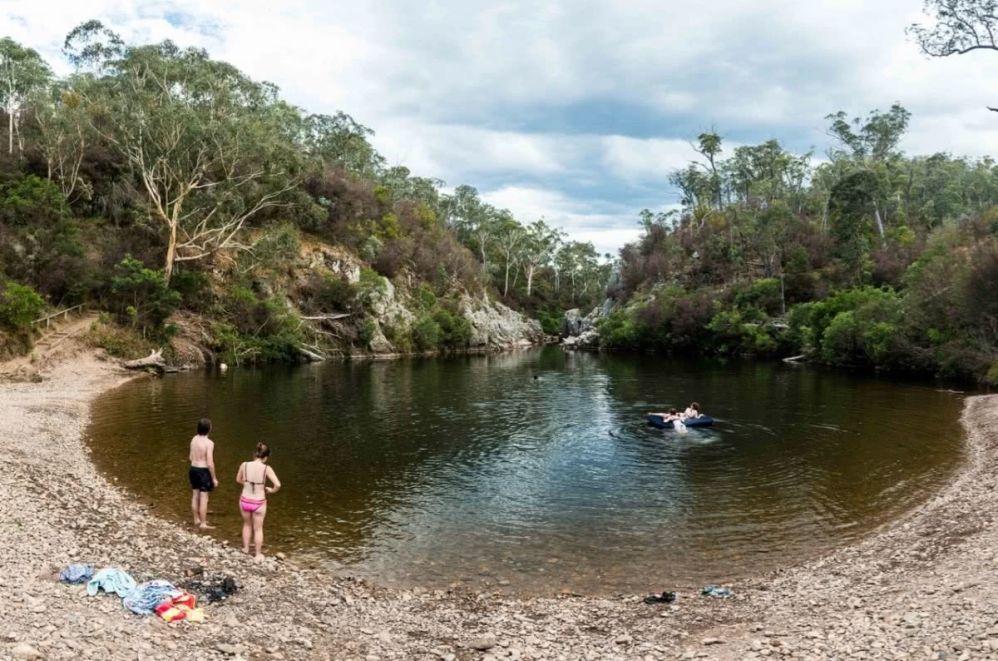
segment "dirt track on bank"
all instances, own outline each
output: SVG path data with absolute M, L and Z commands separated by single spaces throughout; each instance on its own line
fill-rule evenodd
M 97 395 L 133 376 L 88 352 L 68 347 L 40 381 L 0 382 L 0 586 L 0 657 L 137 659 L 142 658 L 367 659 L 578 658 L 998 658 L 998 530 L 992 515 L 998 502 L 998 396 L 968 398 L 962 421 L 967 430 L 966 460 L 949 485 L 920 507 L 857 544 L 784 571 L 735 584 L 736 599 L 720 600 L 683 592 L 674 606 L 646 606 L 639 595 L 615 598 L 580 597 L 520 598 L 484 592 L 385 589 L 297 565 L 293 559 L 255 564 L 229 546 L 159 519 L 95 471 L 83 439 L 90 404 Z M 71 561 L 123 567 L 139 580 L 163 578 L 180 583 L 194 571 L 235 576 L 243 589 L 227 602 L 207 607 L 208 623 L 172 625 L 128 613 L 113 596 L 84 597 L 81 588 L 55 583 L 53 573 Z

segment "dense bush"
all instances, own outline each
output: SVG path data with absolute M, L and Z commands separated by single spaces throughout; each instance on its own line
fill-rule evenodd
M 115 268 L 110 283 L 110 292 L 107 302 L 108 307 L 116 313 L 120 321 L 140 330 L 144 334 L 160 331 L 164 322 L 180 303 L 182 298 L 180 293 L 169 288 L 161 271 L 146 268 L 141 262 L 127 255 Z
M 78 225 L 71 217 L 65 198 L 59 188 L 50 181 L 29 175 L 0 187 L 0 268 L 7 276 L 22 282 L 29 282 L 41 293 L 54 300 L 64 302 L 81 300 L 91 285 Z
M 236 286 L 224 297 L 214 315 L 219 320 L 214 326 L 215 349 L 234 364 L 276 361 L 294 362 L 298 360 L 303 339 L 301 322 L 282 298 L 262 296 L 248 287 Z
M 0 327 L 9 331 L 20 332 L 30 328 L 31 322 L 38 318 L 44 308 L 44 301 L 38 293 L 29 286 L 19 284 L 12 281 L 0 282 Z

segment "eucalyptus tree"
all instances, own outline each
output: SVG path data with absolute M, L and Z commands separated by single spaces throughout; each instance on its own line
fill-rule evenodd
M 29 98 L 38 90 L 47 86 L 52 77 L 51 69 L 38 52 L 33 49 L 24 47 L 9 37 L 0 38 L 0 104 L 8 118 L 8 153 L 13 154 L 16 134 L 19 153 L 23 151 L 23 139 L 19 131 L 20 117 Z
M 857 169 L 866 170 L 870 176 L 864 175 L 862 189 L 865 195 L 872 195 L 872 214 L 882 243 L 886 240 L 886 221 L 891 205 L 897 206 L 898 194 L 898 169 L 903 166 L 898 146 L 907 129 L 911 113 L 899 104 L 895 104 L 887 111 L 872 110 L 865 118 L 854 118 L 849 121 L 845 112 L 841 111 L 825 116 L 830 121 L 829 134 L 837 140 L 840 146 L 829 153 L 834 162 L 844 160 L 851 166 L 844 176 L 852 176 Z M 873 183 L 878 184 L 871 189 Z
M 527 238 L 527 234 L 523 226 L 507 211 L 501 211 L 495 221 L 495 244 L 497 252 L 503 264 L 503 297 L 508 296 L 510 284 L 510 273 L 520 256 L 521 247 Z
M 245 224 L 262 211 L 281 203 L 282 195 L 293 188 L 297 146 L 287 141 L 287 121 L 297 113 L 278 100 L 275 86 L 253 81 L 233 66 L 211 59 L 203 49 L 181 49 L 169 41 L 157 44 L 125 47 L 119 58 L 101 67 L 103 74 L 83 76 L 80 88 L 93 129 L 124 158 L 136 175 L 149 215 L 162 227 L 166 246 L 162 271 L 168 282 L 177 262 L 199 260 L 223 249 L 241 250 L 249 247 L 241 241 Z
M 579 293 L 587 293 L 595 286 L 600 286 L 599 280 L 602 275 L 599 262 L 599 255 L 591 242 L 570 241 L 561 245 L 555 257 L 555 261 L 560 274 L 566 276 L 570 283 L 571 289 L 570 296 L 573 303 L 577 302 Z
M 46 164 L 48 178 L 58 184 L 66 199 L 71 202 L 79 198 L 90 199 L 92 187 L 81 171 L 88 148 L 93 140 L 94 133 L 90 125 L 82 97 L 74 88 L 71 80 L 62 81 L 32 96 L 31 105 L 39 135 L 38 146 Z
M 998 32 L 998 0 L 925 0 L 924 11 L 936 20 L 933 25 L 913 24 L 907 29 L 907 33 L 915 38 L 923 53 L 932 57 L 946 57 L 954 55 L 962 55 L 981 50 L 990 51 L 998 51 L 996 36 Z M 998 107 L 987 106 L 989 111 L 998 112 Z
M 63 47 L 63 53 L 67 58 L 79 71 L 100 74 L 105 72 L 121 59 L 126 51 L 126 44 L 120 36 L 105 26 L 101 21 L 93 19 L 76 26 L 66 37 Z
M 705 168 L 709 174 L 708 183 L 712 204 L 719 209 L 723 205 L 722 194 L 722 181 L 717 160 L 723 149 L 721 136 L 713 130 L 699 134 L 697 144 L 693 149 L 708 160 Z
M 371 144 L 370 139 L 374 134 L 373 130 L 357 122 L 349 115 L 341 111 L 333 115 L 317 114 L 308 115 L 304 120 L 304 129 L 303 144 L 308 155 L 328 165 L 337 165 L 355 174 L 373 178 L 385 168 L 385 160 Z
M 539 219 L 526 228 L 522 251 L 521 261 L 526 277 L 526 297 L 531 297 L 534 278 L 537 272 L 544 267 L 550 264 L 555 253 L 562 241 L 564 233 L 547 225 L 543 219 Z
M 452 195 L 446 196 L 442 204 L 446 224 L 454 230 L 461 241 L 478 255 L 484 273 L 489 273 L 489 253 L 492 248 L 497 226 L 496 218 L 497 210 L 486 203 L 482 202 L 476 189 L 466 184 L 457 187 Z

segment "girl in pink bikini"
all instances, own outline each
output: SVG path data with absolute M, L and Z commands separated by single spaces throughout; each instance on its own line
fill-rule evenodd
M 258 560 L 263 558 L 262 550 L 264 538 L 263 525 L 266 512 L 266 494 L 274 494 L 281 488 L 281 484 L 274 471 L 267 463 L 270 455 L 269 447 L 261 442 L 256 445 L 253 461 L 242 463 L 237 474 L 236 481 L 244 486 L 239 502 L 243 519 L 242 536 L 242 552 L 249 554 L 251 543 L 255 546 L 255 556 Z M 273 486 L 265 486 L 268 478 Z

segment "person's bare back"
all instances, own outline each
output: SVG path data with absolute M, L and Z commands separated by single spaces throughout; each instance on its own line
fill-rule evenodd
M 189 459 L 192 466 L 200 468 L 209 468 L 210 458 L 213 454 L 214 442 L 210 440 L 207 436 L 196 435 L 191 439 L 190 446 L 190 452 Z

